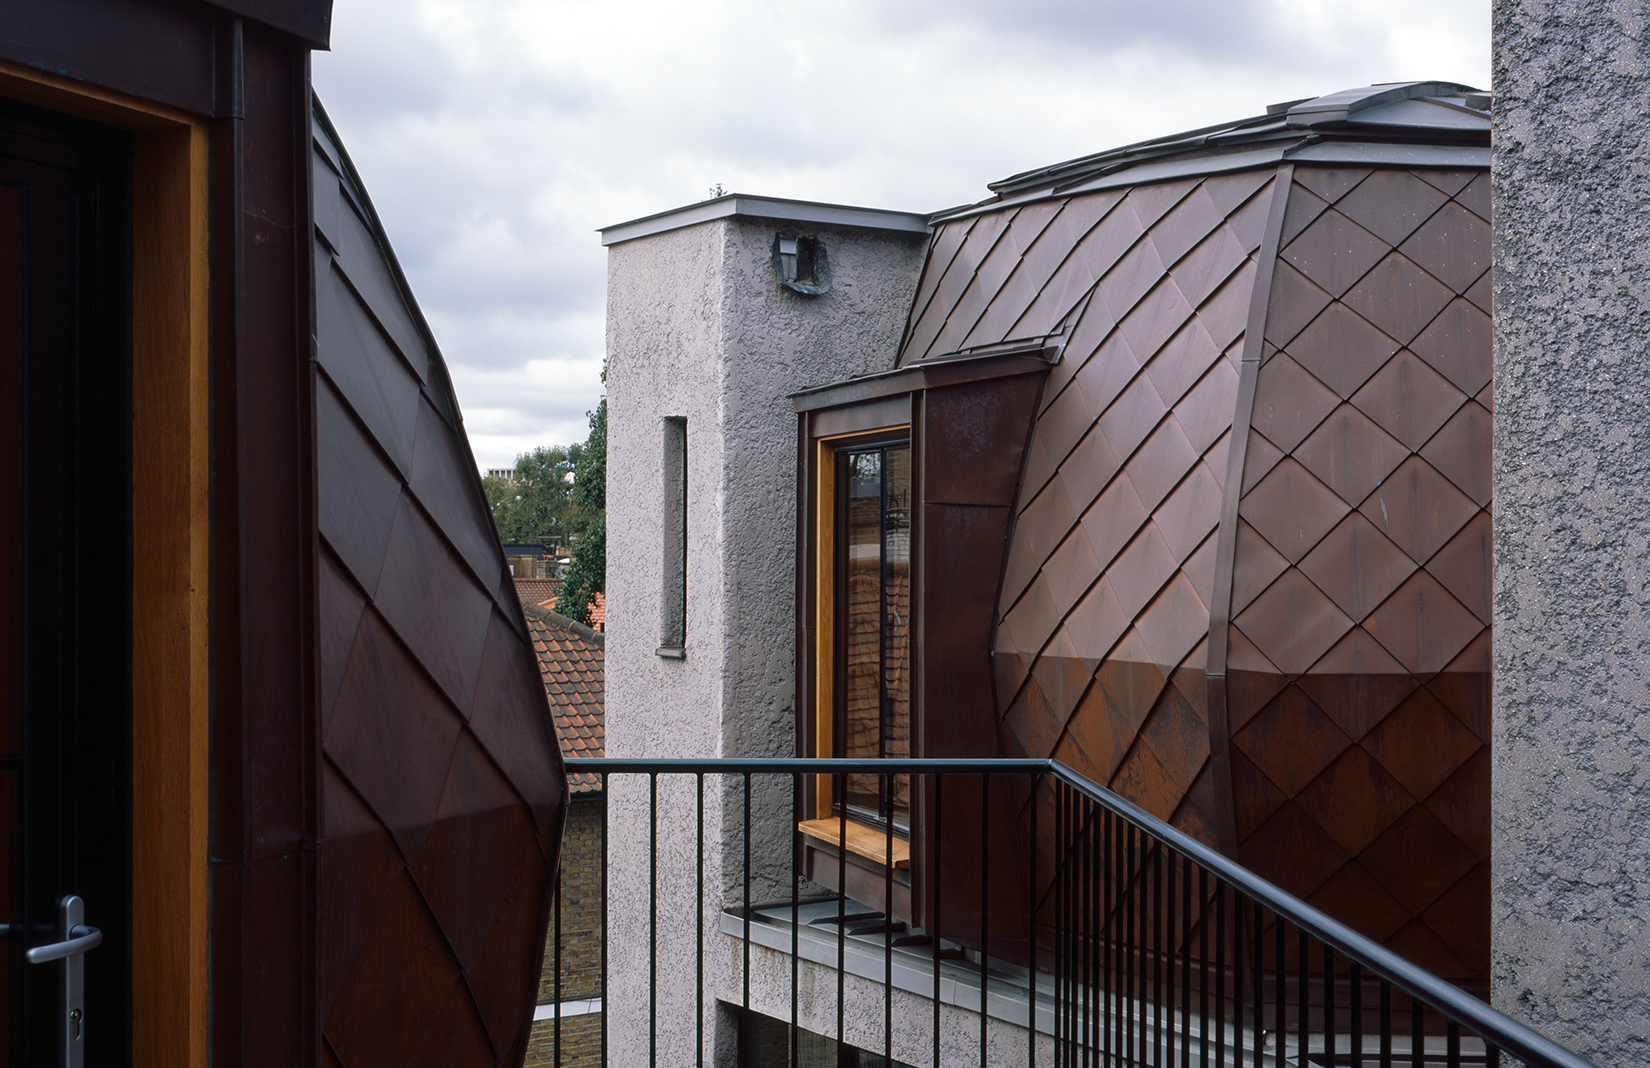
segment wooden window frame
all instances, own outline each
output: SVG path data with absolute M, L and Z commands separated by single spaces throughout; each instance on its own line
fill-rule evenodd
M 813 692 L 810 730 L 815 755 L 825 757 L 834 755 L 836 704 L 836 463 L 838 451 L 898 440 L 912 441 L 912 424 L 908 422 L 815 438 L 811 441 L 810 458 L 813 469 L 813 557 L 809 564 L 814 597 Z M 887 863 L 887 839 L 892 835 L 896 869 L 909 868 L 909 841 L 888 827 L 873 826 L 847 816 L 848 852 L 880 867 Z M 813 777 L 813 818 L 799 822 L 797 830 L 808 837 L 840 849 L 844 816 L 833 810 L 834 790 L 831 774 L 818 774 Z

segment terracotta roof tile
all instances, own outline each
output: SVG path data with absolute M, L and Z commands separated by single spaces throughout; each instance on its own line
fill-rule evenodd
M 604 718 L 605 696 L 604 667 L 604 635 L 565 617 L 529 603 L 524 610 L 564 757 L 602 757 L 605 751 Z M 574 794 L 600 791 L 600 779 L 592 774 L 575 774 L 568 777 Z
M 590 625 L 594 630 L 605 633 L 605 594 L 598 591 L 593 593 L 589 606 Z
M 553 605 L 562 585 L 562 580 L 557 578 L 543 579 L 532 579 L 516 578 L 514 582 L 518 598 L 523 605 Z

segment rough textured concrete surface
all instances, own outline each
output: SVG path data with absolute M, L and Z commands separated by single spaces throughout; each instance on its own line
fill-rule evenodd
M 788 393 L 892 365 L 924 251 L 923 235 L 848 229 L 732 216 L 610 246 L 608 285 L 609 484 L 608 488 L 607 755 L 614 757 L 789 756 L 795 752 L 794 670 L 797 420 Z M 740 781 L 705 780 L 702 897 L 693 780 L 661 778 L 652 822 L 647 780 L 615 776 L 610 785 L 609 1031 L 613 1064 L 647 1063 L 650 1033 L 656 1037 L 659 1063 L 693 1063 L 697 1011 L 694 944 L 702 920 L 706 951 L 705 1027 L 707 1056 L 717 1042 L 716 998 L 738 1002 L 742 993 L 718 924 L 722 908 L 743 899 L 744 803 Z M 687 610 L 684 659 L 659 657 L 664 561 L 664 420 L 687 419 Z M 752 784 L 753 901 L 788 895 L 792 812 L 789 778 Z M 775 230 L 820 237 L 828 249 L 834 287 L 822 296 L 804 296 L 781 286 L 769 260 Z M 650 901 L 650 870 L 657 868 L 657 901 Z
M 1494 998 L 1497 1006 L 1604 1066 L 1650 1064 L 1650 624 L 1650 147 L 1650 26 L 1639 2 L 1499 0 L 1495 3 L 1495 472 L 1493 874 Z

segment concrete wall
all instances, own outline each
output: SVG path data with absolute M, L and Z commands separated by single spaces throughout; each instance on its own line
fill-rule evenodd
M 609 249 L 608 301 L 609 477 L 608 499 L 607 752 L 610 757 L 781 756 L 794 754 L 795 416 L 788 393 L 892 365 L 925 247 L 922 236 L 732 216 L 617 244 Z M 656 982 L 652 1013 L 661 1064 L 693 1061 L 697 921 L 703 920 L 707 950 L 706 1017 L 713 1021 L 715 998 L 739 999 L 737 980 L 723 966 L 718 919 L 724 903 L 743 894 L 743 799 L 737 785 L 707 781 L 704 897 L 700 898 L 695 853 L 697 803 L 690 780 L 660 780 L 656 859 L 649 859 L 648 783 L 616 777 L 610 784 L 610 1039 L 613 1064 L 642 1063 L 649 1053 L 650 982 Z M 664 576 L 663 421 L 676 416 L 687 419 L 687 622 L 683 659 L 657 656 Z M 753 900 L 789 893 L 790 782 L 754 784 L 752 845 L 759 869 Z M 834 288 L 822 296 L 803 296 L 781 286 L 769 262 L 775 230 L 819 236 L 828 248 Z M 658 907 L 649 906 L 649 867 L 658 864 Z M 652 939 L 658 976 L 647 970 Z M 707 1047 L 716 1039 L 707 1021 Z
M 1643 5 L 1595 0 L 1497 0 L 1494 7 L 1496 350 L 1495 405 L 1493 895 L 1494 998 L 1497 1006 L 1604 1066 L 1650 1063 L 1650 562 L 1650 143 L 1650 39 Z

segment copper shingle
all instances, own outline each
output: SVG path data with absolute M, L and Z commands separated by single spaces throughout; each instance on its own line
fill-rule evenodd
M 604 714 L 605 696 L 604 673 L 604 635 L 584 625 L 534 604 L 525 604 L 524 609 L 556 729 L 565 757 L 600 757 L 604 755 Z M 571 790 L 574 794 L 599 792 L 602 786 L 597 775 L 582 773 L 570 775 Z

